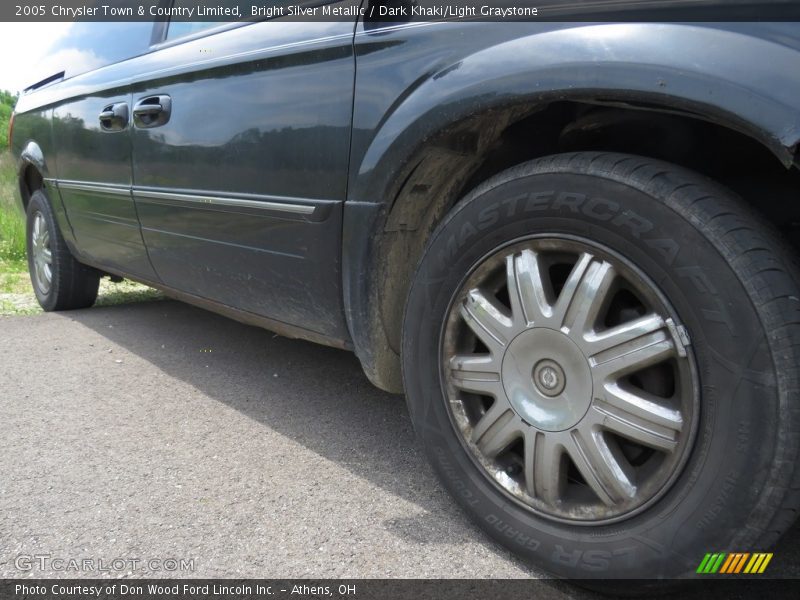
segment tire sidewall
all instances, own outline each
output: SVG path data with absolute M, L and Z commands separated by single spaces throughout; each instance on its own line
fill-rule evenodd
M 526 175 L 504 174 L 460 203 L 434 233 L 420 264 L 407 303 L 403 348 L 404 380 L 412 419 L 429 459 L 451 493 L 492 537 L 553 573 L 565 577 L 674 577 L 693 572 L 706 552 L 753 549 L 727 547 L 733 539 L 748 541 L 741 531 L 756 503 L 770 466 L 779 405 L 777 385 L 764 360 L 770 353 L 759 316 L 734 270 L 711 241 L 701 222 L 693 222 L 677 200 L 659 197 L 657 193 L 597 175 L 543 172 Z M 633 517 L 607 526 L 567 525 L 532 513 L 513 502 L 495 487 L 467 454 L 446 410 L 440 379 L 440 333 L 451 299 L 468 273 L 482 257 L 517 238 L 546 233 L 573 235 L 596 241 L 625 256 L 653 280 L 672 305 L 691 335 L 691 347 L 701 385 L 701 406 L 694 444 L 688 461 L 675 483 L 655 504 Z

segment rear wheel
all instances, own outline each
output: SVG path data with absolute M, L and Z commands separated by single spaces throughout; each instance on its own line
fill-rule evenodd
M 37 190 L 31 196 L 27 210 L 27 250 L 29 270 L 34 291 L 40 305 L 46 311 L 68 310 L 89 307 L 96 301 L 99 283 L 99 273 L 94 269 L 77 262 L 68 249 L 59 229 L 50 203 L 43 191 Z
M 446 486 L 484 529 L 518 554 L 563 577 L 676 577 L 693 573 L 707 551 L 753 551 L 770 545 L 791 524 L 798 504 L 798 365 L 800 361 L 800 287 L 791 257 L 773 232 L 727 191 L 704 178 L 674 166 L 642 158 L 610 154 L 579 153 L 541 159 L 501 173 L 465 198 L 436 230 L 422 258 L 409 295 L 404 326 L 403 355 L 404 380 L 413 423 L 432 462 Z

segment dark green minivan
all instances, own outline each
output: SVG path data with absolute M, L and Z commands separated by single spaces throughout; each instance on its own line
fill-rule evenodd
M 12 148 L 18 163 L 20 205 L 27 215 L 30 271 L 37 297 L 45 310 L 83 309 L 93 305 L 101 276 L 131 278 L 187 302 L 287 335 L 353 350 L 376 386 L 405 395 L 417 434 L 443 484 L 483 530 L 525 560 L 569 578 L 674 578 L 692 574 L 706 552 L 768 549 L 792 523 L 800 505 L 800 158 L 800 25 L 795 22 L 530 22 L 428 21 L 416 16 L 400 22 L 369 18 L 368 9 L 316 23 L 281 17 L 231 23 L 142 22 L 77 24 L 53 54 L 63 53 L 64 63 L 21 95 L 13 121 Z M 352 1 L 316 4 L 367 8 L 380 3 Z

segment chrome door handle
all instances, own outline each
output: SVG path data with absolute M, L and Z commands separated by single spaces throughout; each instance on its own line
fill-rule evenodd
M 120 102 L 105 106 L 99 115 L 100 126 L 104 131 L 120 131 L 125 129 L 128 124 L 128 105 L 124 102 Z
M 135 103 L 133 110 L 133 115 L 134 125 L 138 128 L 150 128 L 162 126 L 168 122 L 171 114 L 171 98 L 166 95 L 157 95 L 144 98 Z

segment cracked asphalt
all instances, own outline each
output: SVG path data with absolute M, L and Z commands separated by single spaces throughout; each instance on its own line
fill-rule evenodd
M 415 442 L 403 398 L 380 392 L 368 382 L 353 354 L 275 335 L 177 302 L 157 301 L 61 313 L 0 319 L 0 577 L 143 577 L 386 578 L 536 578 L 544 575 L 520 563 L 474 528 L 436 481 Z M 44 555 L 52 559 L 88 558 L 108 564 L 117 558 L 142 560 L 121 570 L 72 572 L 20 565 L 18 556 Z M 774 574 L 797 575 L 798 539 L 796 527 L 775 551 Z M 538 596 L 557 598 L 583 597 L 587 594 L 555 582 Z M 151 559 L 192 560 L 194 567 L 171 572 L 146 563 Z

